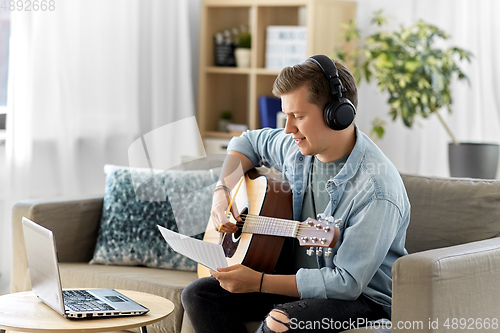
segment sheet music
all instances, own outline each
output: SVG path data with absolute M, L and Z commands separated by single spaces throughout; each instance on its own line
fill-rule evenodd
M 207 267 L 213 270 L 217 270 L 217 268 L 224 268 L 228 266 L 227 263 L 222 246 L 220 245 L 200 240 L 174 232 L 159 225 L 157 225 L 163 237 L 173 250 Z

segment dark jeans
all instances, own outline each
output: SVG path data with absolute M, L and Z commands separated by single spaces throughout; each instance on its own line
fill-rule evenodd
M 292 297 L 262 293 L 231 293 L 221 288 L 218 281 L 212 276 L 195 281 L 182 291 L 182 303 L 195 332 L 220 333 L 224 332 L 233 333 L 247 333 L 244 322 L 255 321 L 263 321 L 267 314 L 274 308 L 284 310 L 290 319 L 290 330 L 300 332 L 315 332 L 323 330 L 330 332 L 339 332 L 356 327 L 357 319 L 366 320 L 374 320 L 388 317 L 381 306 L 363 296 L 354 301 L 348 301 L 332 299 L 300 299 Z

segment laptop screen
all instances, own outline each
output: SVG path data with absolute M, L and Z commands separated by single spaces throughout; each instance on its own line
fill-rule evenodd
M 23 216 L 23 225 L 29 269 L 32 287 L 33 290 L 38 297 L 48 305 L 64 316 L 64 304 L 62 298 L 62 290 L 60 280 L 59 270 L 57 262 L 57 256 L 54 237 L 52 231 L 42 227 Z

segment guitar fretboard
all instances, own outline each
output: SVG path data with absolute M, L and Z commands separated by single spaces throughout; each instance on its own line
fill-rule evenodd
M 243 233 L 262 234 L 278 236 L 287 237 L 296 237 L 299 228 L 300 222 L 296 221 L 287 220 L 267 217 L 263 217 L 255 215 L 248 214 L 245 219 L 242 231 Z

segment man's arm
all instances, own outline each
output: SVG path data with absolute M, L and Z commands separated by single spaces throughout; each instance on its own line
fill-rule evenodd
M 265 274 L 262 283 L 262 287 L 261 292 L 270 293 L 288 296 L 300 298 L 300 296 L 297 288 L 296 277 L 295 275 L 271 275 Z
M 224 162 L 219 180 L 217 185 L 221 184 L 226 186 L 231 189 L 235 187 L 237 183 L 243 175 L 254 167 L 254 165 L 250 159 L 242 153 L 235 151 L 230 151 Z
M 239 264 L 224 268 L 220 268 L 216 271 L 211 270 L 210 272 L 219 282 L 221 287 L 232 293 L 260 292 L 277 294 L 299 298 L 300 296 L 297 287 L 295 275 L 276 275 L 264 274 L 249 268 L 243 265 Z
M 248 171 L 254 167 L 254 165 L 252 161 L 242 153 L 234 151 L 230 151 L 224 162 L 219 180 L 216 185 L 213 194 L 211 217 L 215 230 L 226 233 L 233 233 L 237 231 L 236 225 L 232 223 L 229 223 L 225 213 L 228 207 L 231 198 L 229 194 L 230 190 L 234 188 L 238 182 L 245 174 Z M 239 220 L 237 209 L 234 205 L 231 210 L 236 219 Z
M 351 214 L 350 219 L 344 219 L 345 228 L 342 237 L 342 242 L 331 260 L 326 261 L 326 267 L 322 269 L 299 269 L 296 274 L 298 291 L 302 298 L 329 298 L 349 300 L 356 300 L 365 289 L 377 273 L 381 284 L 390 285 L 390 272 L 393 262 L 403 254 L 398 252 L 405 250 L 394 242 L 404 223 L 400 208 L 389 200 L 380 199 L 372 201 L 355 214 Z M 375 288 L 380 288 L 379 284 Z

